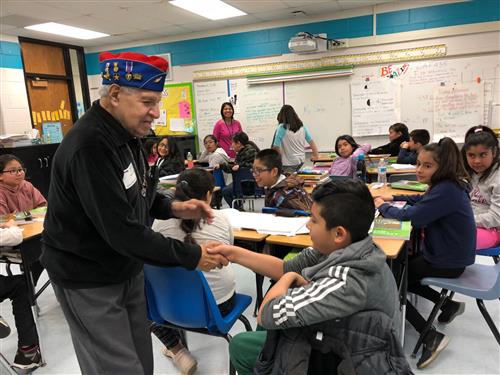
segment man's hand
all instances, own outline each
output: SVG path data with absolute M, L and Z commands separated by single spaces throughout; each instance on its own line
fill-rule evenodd
M 186 201 L 182 202 L 176 201 L 172 203 L 171 207 L 173 215 L 179 218 L 184 219 L 198 219 L 202 218 L 211 223 L 213 220 L 213 212 L 211 208 L 207 203 L 200 200 L 193 199 Z
M 222 255 L 218 254 L 209 254 L 207 251 L 208 248 L 214 247 L 221 244 L 215 241 L 211 241 L 205 243 L 201 245 L 201 256 L 197 266 L 197 268 L 203 271 L 209 271 L 215 268 L 221 268 L 228 265 L 229 261 Z
M 288 288 L 293 287 L 301 287 L 307 285 L 309 282 L 299 274 L 295 272 L 288 272 L 284 274 L 280 280 L 281 282 L 282 280 L 283 285 L 288 285 Z
M 235 172 L 239 170 L 239 166 L 240 165 L 236 164 L 232 167 L 232 171 L 236 171 Z

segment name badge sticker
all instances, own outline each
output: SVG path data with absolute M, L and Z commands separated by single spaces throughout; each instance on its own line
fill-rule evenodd
M 137 179 L 132 163 L 130 163 L 128 167 L 123 171 L 123 183 L 126 189 L 128 189 L 136 183 Z

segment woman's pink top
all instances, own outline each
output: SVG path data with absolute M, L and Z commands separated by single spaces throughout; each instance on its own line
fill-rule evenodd
M 0 183 L 0 214 L 7 214 L 15 212 L 29 211 L 30 210 L 47 204 L 46 200 L 37 188 L 36 189 L 29 181 L 23 181 L 18 187 L 12 187 L 2 183 Z
M 231 149 L 232 139 L 233 135 L 243 130 L 239 121 L 233 119 L 230 125 L 226 124 L 224 120 L 220 118 L 216 123 L 213 130 L 213 134 L 216 138 L 220 147 L 224 149 L 230 158 L 234 158 L 236 155 L 235 151 Z

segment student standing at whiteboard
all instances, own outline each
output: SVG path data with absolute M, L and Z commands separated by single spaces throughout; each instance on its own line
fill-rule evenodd
M 292 106 L 284 104 L 277 117 L 279 124 L 274 137 L 273 148 L 279 151 L 282 155 L 283 167 L 283 171 L 292 173 L 297 171 L 301 167 L 305 160 L 305 151 L 306 141 L 310 146 L 313 153 L 313 158 L 318 158 L 318 149 L 309 132 L 296 113 Z
M 221 113 L 222 119 L 218 120 L 215 125 L 213 130 L 213 134 L 217 139 L 218 143 L 224 150 L 230 158 L 234 158 L 236 155 L 235 151 L 231 148 L 232 143 L 232 139 L 233 135 L 239 132 L 242 132 L 242 128 L 240 122 L 234 119 L 234 108 L 231 102 L 224 102 L 221 107 Z
M 389 127 L 389 137 L 390 143 L 376 148 L 371 150 L 370 154 L 390 154 L 390 156 L 398 156 L 400 149 L 401 143 L 410 141 L 408 129 L 406 125 L 402 123 L 395 123 Z

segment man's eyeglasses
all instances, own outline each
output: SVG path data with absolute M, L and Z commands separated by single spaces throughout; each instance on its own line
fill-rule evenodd
M 261 173 L 266 171 L 270 171 L 270 169 L 252 169 L 252 174 L 255 176 L 259 176 Z
M 8 173 L 12 175 L 14 175 L 22 173 L 26 173 L 26 168 L 18 168 L 20 169 L 5 170 L 0 173 Z

